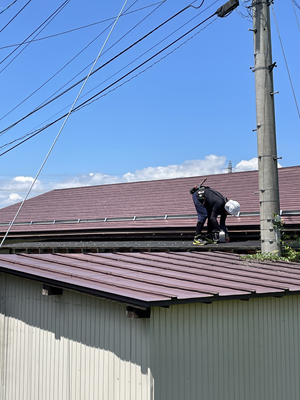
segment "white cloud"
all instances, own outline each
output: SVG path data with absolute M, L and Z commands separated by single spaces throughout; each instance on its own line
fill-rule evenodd
M 12 190 L 15 191 L 20 190 L 24 190 L 24 191 L 28 190 L 34 181 L 34 178 L 32 177 L 21 176 L 17 176 L 1 185 L 2 190 L 8 191 Z M 37 179 L 34 185 L 34 190 L 43 190 L 43 186 L 41 182 Z
M 30 177 L 18 176 L 14 178 L 13 177 L 13 181 L 25 183 L 24 182 L 28 183 L 26 182 L 28 182 L 32 183 L 34 180 L 34 178 Z
M 193 176 L 214 174 L 223 172 L 226 159 L 224 156 L 221 157 L 213 155 L 206 156 L 204 160 L 194 160 L 186 161 L 179 165 L 174 165 L 153 167 L 149 167 L 133 172 L 128 172 L 121 176 L 104 174 L 100 172 L 85 174 L 81 174 L 66 180 L 53 184 L 53 188 L 62 188 L 83 186 L 92 185 L 112 184 L 115 183 L 140 181 L 164 179 Z
M 169 179 L 173 178 L 193 176 L 202 175 L 207 175 L 211 174 L 222 173 L 226 159 L 224 156 L 220 157 L 213 155 L 209 155 L 211 156 L 206 156 L 204 160 L 196 160 L 186 161 L 179 165 L 171 165 L 163 167 L 150 167 L 135 171 L 133 174 L 129 172 L 123 175 L 122 180 L 123 182 L 142 181 L 146 180 Z
M 233 168 L 233 171 L 236 172 L 246 171 L 253 170 L 257 170 L 258 168 L 258 158 L 256 157 L 249 160 L 243 160 L 237 164 L 235 168 Z M 278 168 L 282 168 L 282 167 L 278 162 Z
M 49 185 L 52 189 L 57 189 L 82 186 L 97 185 L 116 183 L 122 182 L 122 178 L 117 176 L 104 174 L 100 173 L 90 173 L 88 174 L 80 174 L 76 176 L 66 179 L 58 183 L 56 182 Z
M 128 182 L 177 178 L 182 177 L 217 174 L 227 172 L 226 157 L 223 156 L 210 155 L 201 160 L 190 160 L 178 165 L 174 165 L 153 167 L 149 167 L 132 172 L 128 172 L 121 176 L 104 174 L 100 172 L 91 172 L 87 174 L 79 174 L 76 176 L 67 177 L 62 177 L 60 181 L 41 181 L 37 180 L 29 197 L 32 197 L 45 192 L 55 189 L 69 188 L 74 187 L 99 185 Z M 1 184 L 0 197 L 0 208 L 23 200 L 30 186 L 35 179 L 27 176 L 17 176 Z M 237 164 L 233 171 L 243 171 L 257 169 L 257 157 L 250 160 L 243 160 Z
M 250 160 L 243 160 L 237 164 L 235 168 L 232 170 L 235 172 L 247 171 L 252 170 L 257 170 L 258 168 L 258 158 L 253 158 Z
M 12 193 L 10 194 L 9 194 L 8 198 L 4 200 L 7 203 L 12 204 L 22 200 L 24 199 L 18 194 L 16 193 Z
M 22 201 L 33 182 L 34 181 L 34 177 L 18 176 L 7 180 L 8 177 L 0 176 L 0 208 Z M 49 190 L 48 186 L 43 184 L 37 179 L 29 197 L 32 197 L 36 195 Z

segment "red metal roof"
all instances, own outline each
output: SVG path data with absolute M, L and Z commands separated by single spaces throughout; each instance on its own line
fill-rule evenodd
M 20 254 L 0 255 L 0 271 L 7 273 L 66 288 L 127 303 L 147 306 L 177 304 L 187 302 L 207 302 L 237 298 L 246 298 L 300 293 L 300 264 L 296 263 L 273 262 L 271 263 L 242 261 L 238 255 L 218 252 L 186 252 L 150 253 L 98 253 L 76 254 L 44 254 L 36 255 Z
M 258 171 L 248 171 L 237 173 L 151 181 L 94 186 L 55 190 L 30 199 L 26 201 L 11 231 L 16 232 L 40 232 L 82 230 L 128 229 L 188 227 L 194 227 L 196 220 L 196 215 L 189 189 L 207 177 L 207 185 L 219 191 L 227 197 L 238 200 L 241 205 L 241 214 L 239 218 L 229 217 L 227 221 L 228 226 L 259 225 L 259 218 Z M 283 218 L 286 224 L 300 224 L 300 206 L 299 202 L 300 194 L 300 166 L 279 169 L 280 203 L 281 210 L 285 213 Z M 5 232 L 10 221 L 12 221 L 20 204 L 16 204 L 0 210 L 0 232 Z M 285 215 L 291 211 L 299 211 L 294 215 Z

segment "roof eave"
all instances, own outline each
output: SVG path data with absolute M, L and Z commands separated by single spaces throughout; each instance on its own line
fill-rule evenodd
M 252 299 L 272 297 L 281 298 L 290 295 L 300 295 L 300 291 L 281 290 L 277 292 L 261 293 L 253 293 L 249 292 L 248 294 L 228 296 L 211 295 L 206 297 L 180 299 L 176 298 L 167 300 L 147 301 L 136 299 L 107 292 L 69 283 L 43 277 L 31 274 L 5 268 L 0 266 L 0 272 L 6 273 L 6 274 L 22 278 L 32 280 L 39 283 L 63 289 L 71 290 L 80 293 L 100 298 L 107 300 L 114 301 L 127 305 L 137 307 L 142 309 L 146 309 L 150 307 L 169 307 L 173 305 L 191 304 L 194 303 L 211 304 L 217 301 L 224 301 L 235 300 L 248 301 Z

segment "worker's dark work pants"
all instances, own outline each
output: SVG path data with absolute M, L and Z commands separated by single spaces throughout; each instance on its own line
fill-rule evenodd
M 193 195 L 193 199 L 198 217 L 198 222 L 196 228 L 196 236 L 198 236 L 201 232 L 204 224 L 207 218 L 208 214 L 208 213 L 206 209 L 203 204 L 199 201 L 197 196 L 197 192 L 196 191 Z

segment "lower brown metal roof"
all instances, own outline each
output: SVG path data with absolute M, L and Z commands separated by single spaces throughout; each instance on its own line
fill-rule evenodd
M 241 260 L 239 255 L 216 252 L 170 252 L 146 253 L 98 253 L 76 254 L 18 254 L 0 255 L 0 271 L 10 274 L 30 279 L 62 288 L 66 288 L 113 300 L 146 307 L 177 304 L 189 302 L 210 302 L 218 300 L 235 299 L 245 299 L 264 296 L 280 296 L 300 293 L 300 264 L 296 263 L 274 262 L 251 262 Z

